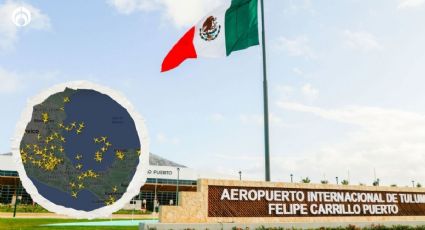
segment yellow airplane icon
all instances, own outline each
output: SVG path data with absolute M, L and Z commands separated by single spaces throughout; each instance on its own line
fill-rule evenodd
M 102 142 L 106 142 L 107 141 L 107 137 L 106 136 L 102 136 L 101 138 Z
M 70 98 L 68 97 L 64 97 L 63 100 L 64 103 L 66 103 L 70 102 Z
M 109 142 L 106 142 L 105 145 L 107 147 L 109 147 L 113 145 Z
M 117 150 L 115 154 L 118 159 L 123 160 L 125 156 L 125 155 L 123 151 Z
M 69 185 L 73 188 L 77 185 L 73 182 L 70 182 Z
M 83 122 L 82 121 L 79 125 L 80 128 L 85 128 L 85 123 Z
M 77 134 L 81 134 L 79 133 L 83 132 L 79 129 L 77 129 L 76 132 Z
M 113 192 L 117 192 L 118 191 L 117 186 L 114 186 L 112 189 Z
M 97 143 L 101 142 L 100 141 L 99 138 L 94 138 L 94 142 Z
M 85 184 L 82 183 L 78 184 L 78 188 L 81 189 L 85 188 L 84 187 L 84 185 Z
M 77 164 L 76 167 L 76 169 L 82 169 L 83 164 L 82 166 L 82 164 Z
M 77 160 L 81 160 L 82 159 L 82 155 L 81 154 L 77 154 L 75 158 Z
M 72 191 L 71 193 L 73 194 L 71 196 L 75 198 L 77 198 L 77 192 Z
M 49 117 L 48 113 L 42 113 L 42 119 L 43 123 L 47 123 L 49 121 Z
M 94 159 L 98 162 L 101 162 L 103 159 L 102 154 L 100 152 L 96 152 L 95 155 Z

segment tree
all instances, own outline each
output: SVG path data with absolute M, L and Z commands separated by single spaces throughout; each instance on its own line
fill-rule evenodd
M 397 184 L 392 184 L 389 186 L 393 187 L 397 187 Z
M 328 184 L 329 183 L 328 180 L 321 180 L 321 182 L 320 180 L 321 184 Z
M 304 178 L 300 181 L 303 183 L 309 183 L 312 181 L 308 178 L 310 177 L 305 177 L 307 178 Z
M 379 186 L 380 182 L 380 181 L 381 180 L 377 179 L 373 182 L 373 186 Z
M 344 185 L 349 185 L 349 181 L 344 179 L 344 180 L 341 181 L 341 184 Z
M 423 186 L 419 183 L 417 183 L 416 186 L 417 188 L 421 188 Z

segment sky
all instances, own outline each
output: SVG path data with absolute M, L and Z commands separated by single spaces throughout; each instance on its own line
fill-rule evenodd
M 244 179 L 264 180 L 264 158 L 261 48 L 257 46 L 233 53 L 226 58 L 188 60 L 174 70 L 160 74 L 162 60 L 173 45 L 190 27 L 206 14 L 228 0 L 98 0 L 94 1 L 0 0 L 0 102 L 1 106 L 0 133 L 0 153 L 10 152 L 16 125 L 28 99 L 56 84 L 77 80 L 86 80 L 110 87 L 123 93 L 145 119 L 149 131 L 151 152 L 198 170 L 237 176 L 240 170 Z M 425 52 L 425 0 L 383 0 L 369 1 L 347 0 L 342 1 L 320 0 L 267 0 L 265 4 L 265 22 L 270 115 L 271 181 L 289 181 L 292 173 L 296 182 L 308 176 L 315 184 L 325 179 L 335 184 L 335 177 L 349 180 L 351 184 L 371 184 L 376 177 L 385 185 L 411 186 L 411 180 L 425 184 Z M 29 9 L 32 15 L 32 22 L 24 27 L 16 27 L 10 19 L 13 12 L 19 5 Z

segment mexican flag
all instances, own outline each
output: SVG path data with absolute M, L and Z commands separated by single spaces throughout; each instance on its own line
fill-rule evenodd
M 185 60 L 189 58 L 208 57 L 218 57 L 229 56 L 232 52 L 244 49 L 259 44 L 258 13 L 257 14 L 258 0 L 232 0 L 223 6 L 207 15 L 194 26 L 187 31 L 183 36 L 173 47 L 164 59 L 162 64 L 161 73 L 170 70 L 180 65 Z

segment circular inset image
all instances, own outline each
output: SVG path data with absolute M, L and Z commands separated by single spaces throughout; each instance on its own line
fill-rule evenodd
M 17 128 L 17 137 L 14 141 L 14 157 L 18 165 L 18 171 L 24 187 L 35 201 L 50 211 L 75 217 L 86 218 L 105 217 L 120 209 L 135 196 L 146 181 L 146 172 L 148 164 L 149 150 L 147 131 L 141 116 L 137 114 L 132 106 L 125 98 L 115 91 L 87 82 L 72 82 L 66 84 L 58 85 L 36 97 L 29 104 Z

